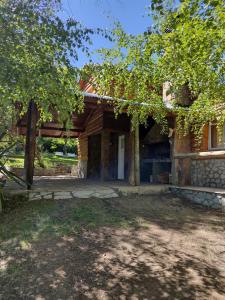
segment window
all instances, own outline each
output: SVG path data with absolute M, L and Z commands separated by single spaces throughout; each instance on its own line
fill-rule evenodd
M 221 135 L 220 133 L 219 135 L 218 129 L 216 123 L 211 123 L 209 126 L 209 150 L 214 150 L 225 149 L 225 123 L 222 129 Z

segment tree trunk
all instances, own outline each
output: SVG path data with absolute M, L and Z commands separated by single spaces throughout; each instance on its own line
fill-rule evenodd
M 36 103 L 33 100 L 29 102 L 29 104 L 27 114 L 27 121 L 26 136 L 25 155 L 24 166 L 25 176 L 25 180 L 27 183 L 27 188 L 30 189 L 32 184 L 33 184 L 34 166 L 35 155 L 36 141 L 36 132 L 38 116 L 38 111 Z

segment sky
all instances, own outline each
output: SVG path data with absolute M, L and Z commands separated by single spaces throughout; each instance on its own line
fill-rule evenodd
M 63 6 L 63 10 L 62 14 L 64 18 L 72 17 L 81 22 L 85 26 L 92 28 L 112 29 L 115 22 L 119 21 L 127 33 L 136 34 L 143 33 L 150 25 L 150 17 L 147 16 L 147 8 L 149 4 L 150 0 L 62 0 Z M 111 43 L 105 39 L 98 36 L 94 36 L 93 39 L 93 46 L 91 47 L 91 51 L 95 52 L 95 50 L 104 47 L 112 47 Z M 79 52 L 79 60 L 76 66 L 81 67 L 88 62 L 88 58 L 83 54 Z M 95 62 L 100 62 L 99 57 L 96 53 L 92 53 L 92 60 Z

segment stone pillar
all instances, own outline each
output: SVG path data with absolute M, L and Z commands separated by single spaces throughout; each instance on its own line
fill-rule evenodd
M 109 180 L 109 175 L 110 151 L 110 132 L 105 130 L 104 130 L 101 135 L 101 179 L 102 181 L 107 180 Z
M 80 136 L 78 139 L 78 161 L 77 172 L 78 178 L 87 178 L 87 172 L 88 154 L 88 137 L 86 136 Z

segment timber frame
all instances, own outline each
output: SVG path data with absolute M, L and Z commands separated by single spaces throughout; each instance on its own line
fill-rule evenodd
M 111 133 L 115 135 L 124 134 L 126 142 L 126 173 L 125 178 L 133 185 L 137 185 L 140 183 L 139 160 L 139 130 L 131 131 L 130 120 L 126 114 L 124 113 L 115 119 L 113 107 L 108 98 L 100 98 L 93 94 L 86 94 L 84 98 L 85 106 L 84 112 L 80 114 L 72 113 L 72 120 L 73 128 L 67 129 L 57 122 L 57 116 L 50 122 L 38 125 L 39 113 L 35 102 L 31 100 L 28 107 L 27 114 L 17 122 L 17 134 L 26 136 L 24 171 L 24 179 L 26 180 L 28 189 L 30 189 L 33 183 L 36 140 L 36 136 L 49 137 L 67 137 L 79 139 L 78 153 L 79 159 L 79 177 L 83 178 L 87 178 L 88 172 L 88 142 L 91 136 L 100 134 L 101 142 L 99 146 L 101 148 L 100 169 L 100 174 L 99 179 L 103 181 L 113 179 L 109 174 L 109 162 L 111 158 L 109 154 Z

